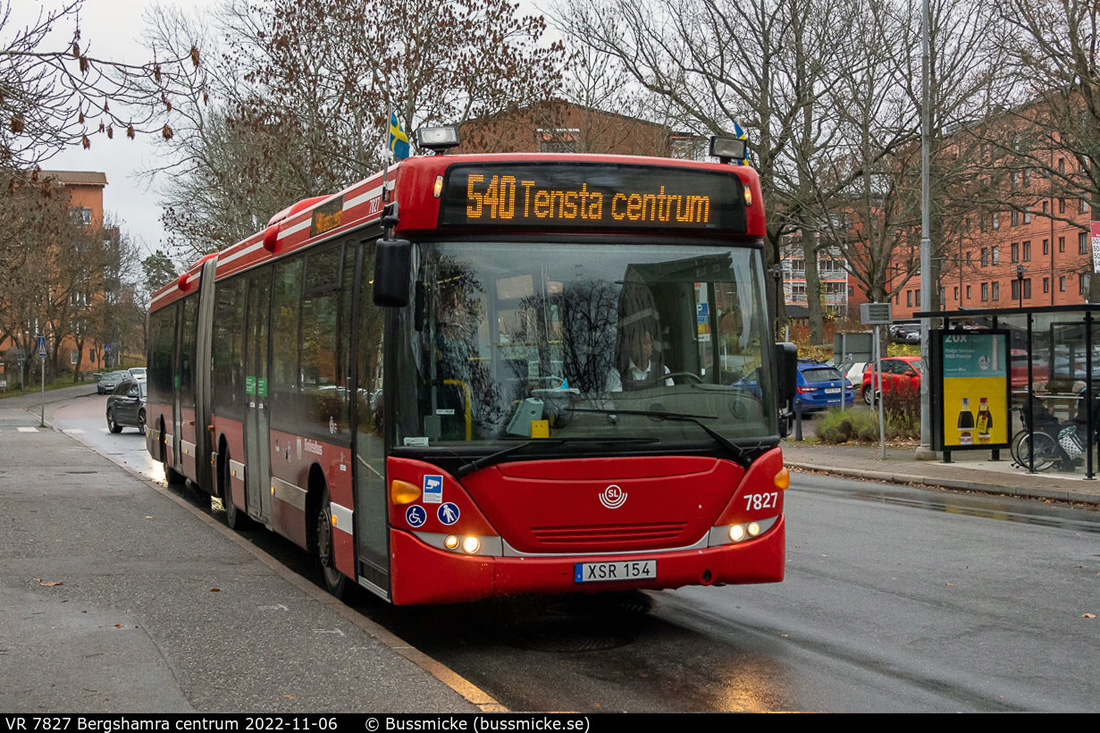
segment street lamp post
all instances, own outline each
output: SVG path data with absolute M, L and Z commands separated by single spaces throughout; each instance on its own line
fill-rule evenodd
M 1023 295 L 1023 285 L 1025 268 L 1022 264 L 1017 266 L 1016 271 L 1016 276 L 1018 296 L 1018 304 L 1022 309 Z

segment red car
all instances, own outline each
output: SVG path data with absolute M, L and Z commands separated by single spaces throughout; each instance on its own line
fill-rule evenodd
M 1026 390 L 1028 383 L 1028 363 L 1029 359 L 1028 352 L 1022 349 L 1012 349 L 1010 375 L 1012 390 Z M 1045 364 L 1036 363 L 1031 365 L 1033 386 L 1036 391 L 1044 389 L 1049 377 L 1049 369 Z M 1085 367 L 1081 366 L 1082 372 Z
M 915 390 L 919 393 L 921 376 L 923 369 L 921 358 L 917 356 L 905 356 L 903 357 L 886 357 L 881 359 L 882 369 L 882 389 L 884 393 L 897 392 Z M 862 391 L 864 402 L 869 405 L 874 404 L 874 393 L 878 386 L 874 362 L 870 362 L 864 369 Z

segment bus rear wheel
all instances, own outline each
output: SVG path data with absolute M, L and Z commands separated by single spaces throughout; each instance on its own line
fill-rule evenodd
M 348 578 L 336 568 L 335 563 L 334 541 L 330 506 L 331 500 L 327 485 L 323 490 L 320 502 L 315 515 L 313 539 L 314 557 L 323 577 L 326 588 L 331 594 L 338 598 L 343 599 L 347 593 L 349 588 Z
M 182 484 L 186 481 L 186 477 L 172 468 L 168 461 L 164 423 L 161 421 L 159 434 L 160 454 L 160 458 L 168 485 L 178 485 Z
M 219 462 L 219 487 L 226 518 L 226 523 L 229 528 L 239 531 L 245 529 L 248 521 L 246 514 L 238 509 L 233 502 L 232 495 L 230 465 L 230 456 L 227 448 L 223 448 Z

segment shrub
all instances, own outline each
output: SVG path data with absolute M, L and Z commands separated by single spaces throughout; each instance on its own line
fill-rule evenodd
M 838 408 L 831 408 L 815 423 L 815 433 L 819 440 L 826 443 L 841 444 L 852 441 L 857 442 L 866 442 L 877 441 L 879 436 L 878 417 L 877 412 L 862 408 L 849 408 L 842 411 Z
M 918 387 L 903 382 L 898 384 L 898 388 L 894 390 L 885 390 L 883 408 L 886 424 L 886 433 L 888 438 L 899 439 L 920 438 L 920 422 L 921 404 L 920 391 Z
M 921 356 L 920 343 L 896 342 L 889 342 L 886 348 L 886 356 L 892 357 L 899 356 Z

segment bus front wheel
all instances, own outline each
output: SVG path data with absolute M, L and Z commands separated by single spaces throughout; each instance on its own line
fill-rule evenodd
M 330 506 L 331 500 L 328 488 L 324 486 L 315 516 L 313 538 L 313 547 L 315 560 L 322 574 L 327 590 L 336 597 L 342 599 L 348 591 L 348 578 L 335 567 L 335 560 L 334 541 Z

